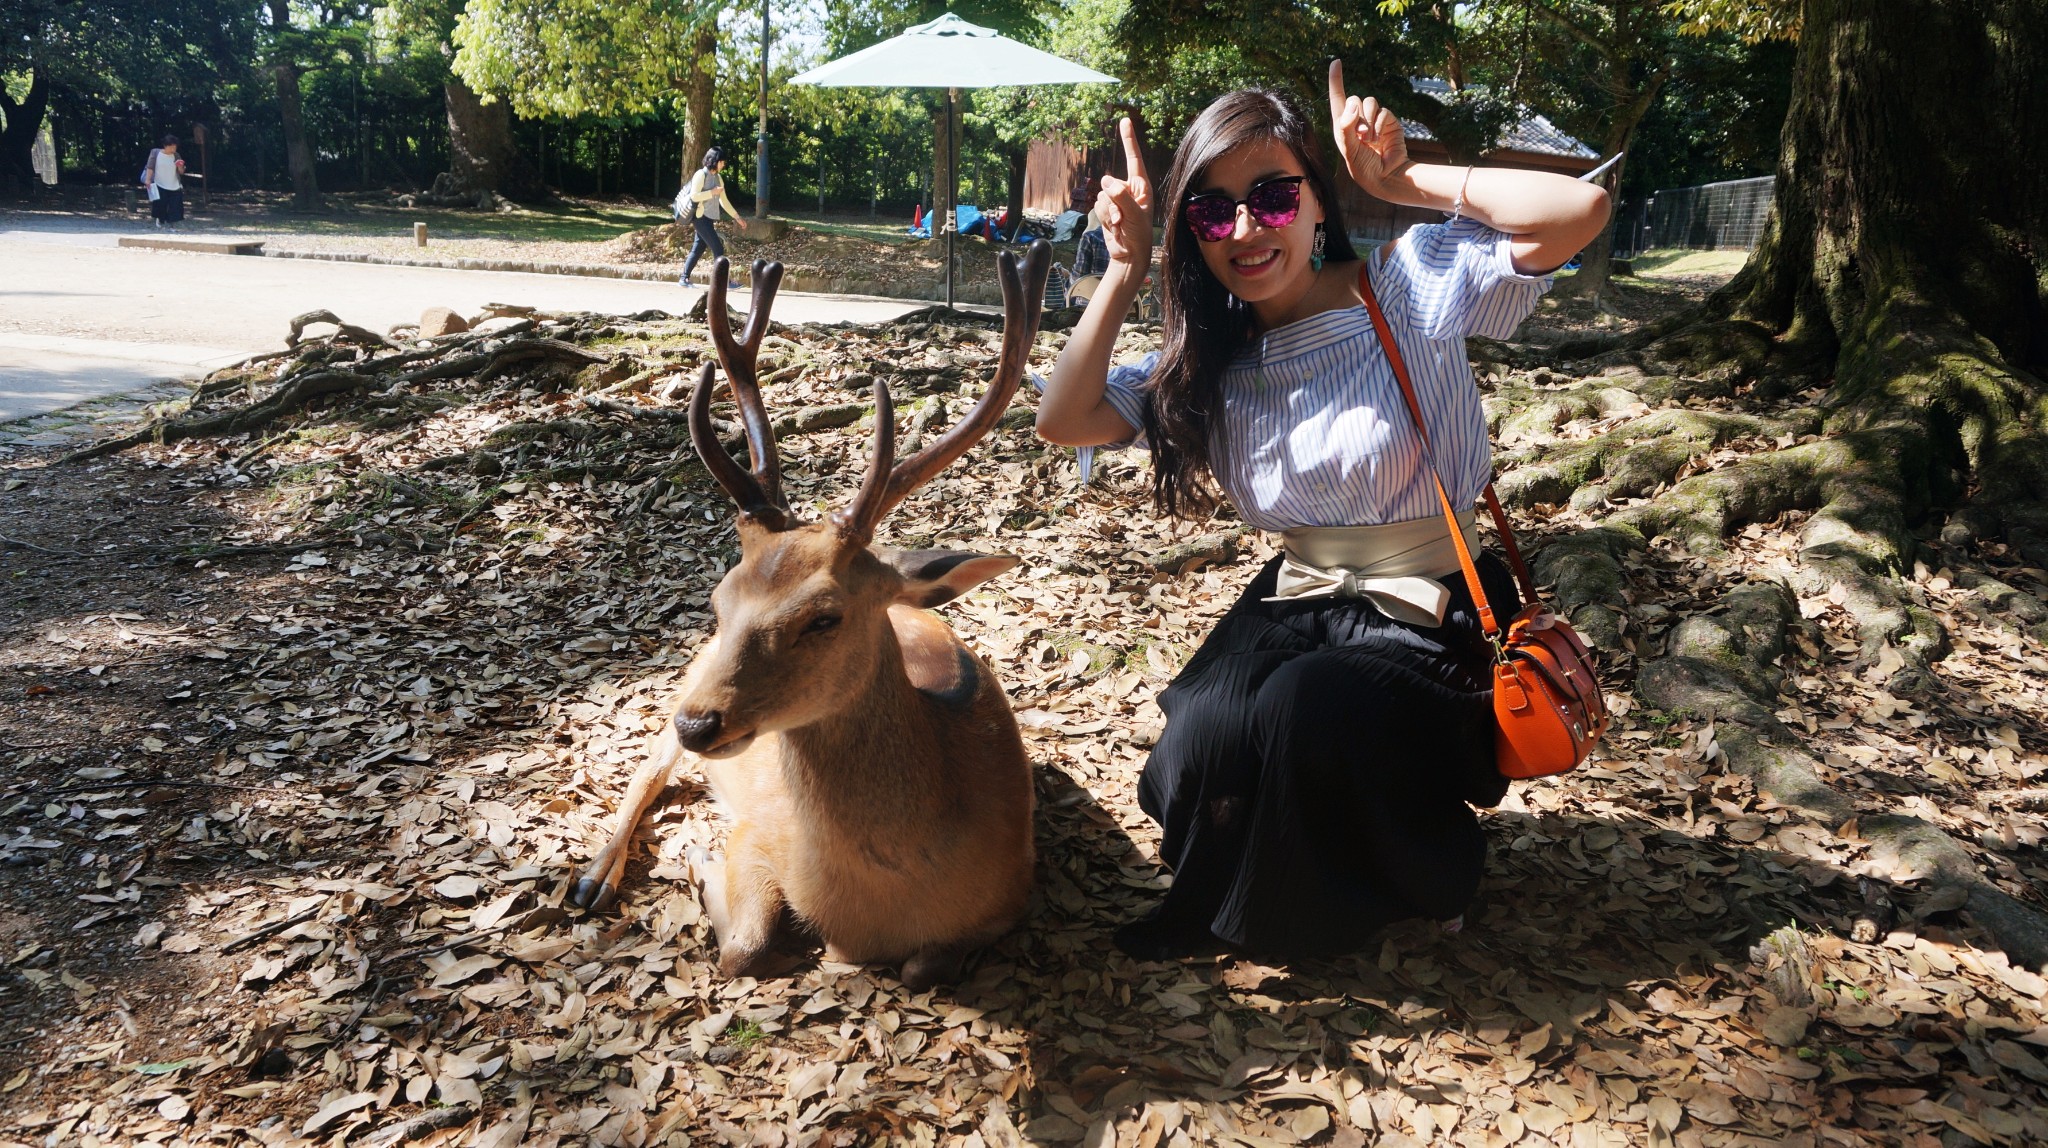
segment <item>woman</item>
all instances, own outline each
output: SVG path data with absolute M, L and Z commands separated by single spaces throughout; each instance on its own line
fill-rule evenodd
M 179 141 L 175 133 L 163 137 L 160 146 L 150 152 L 140 177 L 150 201 L 152 214 L 156 228 L 173 227 L 184 219 L 182 179 L 186 162 L 177 154 Z
M 1389 921 L 1427 915 L 1455 928 L 1478 885 L 1486 848 L 1472 805 L 1497 802 L 1506 786 L 1494 768 L 1488 644 L 1477 625 L 1417 432 L 1360 295 L 1363 270 L 1387 316 L 1418 392 L 1444 482 L 1467 513 L 1491 473 L 1486 425 L 1462 341 L 1469 334 L 1506 337 L 1548 288 L 1548 275 L 1596 235 L 1609 215 L 1605 192 L 1567 177 L 1535 172 L 1416 164 L 1408 159 L 1398 120 L 1372 100 L 1347 97 L 1335 62 L 1329 89 L 1338 145 L 1350 176 L 1380 200 L 1446 212 L 1447 223 L 1419 225 L 1361 262 L 1347 240 L 1332 182 L 1309 143 L 1305 119 L 1280 95 L 1242 90 L 1214 102 L 1188 130 L 1165 186 L 1164 351 L 1112 370 L 1110 349 L 1149 264 L 1155 201 L 1133 127 L 1122 124 L 1130 178 L 1106 179 L 1098 202 L 1111 259 L 1104 281 L 1046 382 L 1036 426 L 1049 442 L 1085 447 L 1142 443 L 1152 451 L 1154 504 L 1173 516 L 1205 516 L 1224 494 L 1248 524 L 1283 534 L 1288 552 L 1263 569 L 1159 700 L 1168 721 L 1140 781 L 1140 804 L 1160 825 L 1174 884 L 1150 916 L 1119 929 L 1117 943 L 1131 955 L 1161 960 L 1222 943 L 1282 956 L 1353 951 Z M 1487 594 L 1505 618 L 1519 601 L 1503 562 L 1489 553 L 1480 563 Z
M 748 227 L 746 220 L 740 216 L 727 197 L 720 174 L 727 165 L 720 149 L 713 146 L 706 151 L 702 165 L 675 199 L 675 215 L 678 222 L 693 221 L 694 237 L 679 284 L 687 286 L 696 263 L 707 249 L 715 259 L 725 258 L 724 244 L 714 225 L 721 212 L 737 221 L 744 232 Z

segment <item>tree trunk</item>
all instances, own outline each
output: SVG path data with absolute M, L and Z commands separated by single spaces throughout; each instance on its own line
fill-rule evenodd
M 712 145 L 717 28 L 715 19 L 706 21 L 697 31 L 687 78 L 684 145 L 680 165 L 681 181 L 686 182 L 701 163 L 704 154 Z
M 450 143 L 449 193 L 471 197 L 487 192 L 523 199 L 538 198 L 544 189 L 520 153 L 512 129 L 510 105 L 502 99 L 485 104 L 463 81 L 452 77 L 443 84 Z
M 39 182 L 33 167 L 32 154 L 35 140 L 46 114 L 49 91 L 47 72 L 37 67 L 32 73 L 29 90 L 18 104 L 12 100 L 0 83 L 0 115 L 4 115 L 6 125 L 0 131 L 0 188 L 24 192 L 33 189 Z
M 1792 353 L 1833 365 L 1835 401 L 1858 415 L 1836 417 L 1870 426 L 1896 419 L 1939 428 L 1941 456 L 1915 460 L 1919 468 L 1964 462 L 1982 507 L 2001 509 L 2048 561 L 2040 504 L 2048 495 L 2048 419 L 2042 377 L 2048 370 L 2048 304 L 2039 285 L 2048 281 L 2048 140 L 2011 125 L 2048 122 L 2048 41 L 2031 0 L 1995 0 L 1987 4 L 1926 0 L 1865 7 L 1842 0 L 1810 0 L 1777 176 L 1773 211 L 1758 249 L 1741 275 L 1710 304 L 1712 310 L 1779 336 Z M 1922 472 L 1912 484 L 1923 493 L 1961 492 L 1956 483 Z M 1888 46 L 1909 43 L 1914 52 L 1895 54 Z
M 1007 149 L 1004 154 L 1008 164 L 1008 193 L 1006 206 L 1009 226 L 1015 227 L 1022 218 L 1024 207 L 1024 197 L 1028 168 L 1029 145 L 1021 143 Z
M 296 64 L 286 61 L 274 64 L 273 71 L 287 147 L 289 169 L 293 186 L 293 209 L 300 211 L 317 211 L 320 205 L 320 196 L 312 149 L 305 127 L 299 83 L 299 72 Z
M 1616 97 L 1615 113 L 1603 142 L 1602 159 L 1626 152 L 1632 140 L 1634 132 L 1653 105 L 1668 73 L 1660 71 L 1638 90 L 1634 90 L 1631 65 L 1623 62 L 1616 64 L 1607 86 Z M 1595 300 L 1606 290 L 1612 267 L 1613 229 L 1611 225 L 1599 234 L 1581 254 L 1579 271 L 1561 286 L 1560 293 Z M 1618 203 L 1622 174 L 1627 162 L 1624 157 L 1603 176 L 1603 184 L 1614 194 L 1613 201 Z
M 306 131 L 299 82 L 299 70 L 292 54 L 289 0 L 267 0 L 271 29 L 276 39 L 272 69 L 287 148 L 288 165 L 293 185 L 293 208 L 300 211 L 318 211 L 320 199 L 312 147 Z
M 933 135 L 933 188 L 931 198 L 931 209 L 941 221 L 954 219 L 952 199 L 956 185 L 955 158 L 949 151 L 948 117 L 942 94 L 940 107 L 931 116 Z M 952 147 L 957 147 L 962 125 L 958 114 L 953 117 Z M 938 239 L 942 233 L 940 226 L 936 221 L 931 227 L 933 238 Z

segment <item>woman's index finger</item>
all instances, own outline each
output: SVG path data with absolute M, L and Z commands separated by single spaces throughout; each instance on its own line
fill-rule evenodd
M 1126 156 L 1128 180 L 1142 180 L 1147 178 L 1146 167 L 1135 124 L 1131 118 L 1125 117 L 1120 120 L 1120 131 Z
M 1347 98 L 1343 76 L 1343 67 L 1341 58 L 1333 58 L 1330 63 L 1328 74 L 1328 89 L 1333 123 L 1341 119 L 1346 110 Z

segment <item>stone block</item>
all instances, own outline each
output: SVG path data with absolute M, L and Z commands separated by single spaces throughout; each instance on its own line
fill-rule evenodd
M 460 314 L 448 308 L 442 307 L 431 307 L 422 312 L 418 334 L 419 338 L 434 338 L 442 335 L 465 332 L 471 329 L 471 324 Z

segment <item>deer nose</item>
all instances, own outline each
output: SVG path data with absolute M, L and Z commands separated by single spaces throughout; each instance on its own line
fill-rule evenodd
M 702 752 L 715 744 L 722 726 L 722 714 L 716 711 L 700 715 L 678 710 L 673 719 L 673 724 L 680 744 L 693 752 Z

